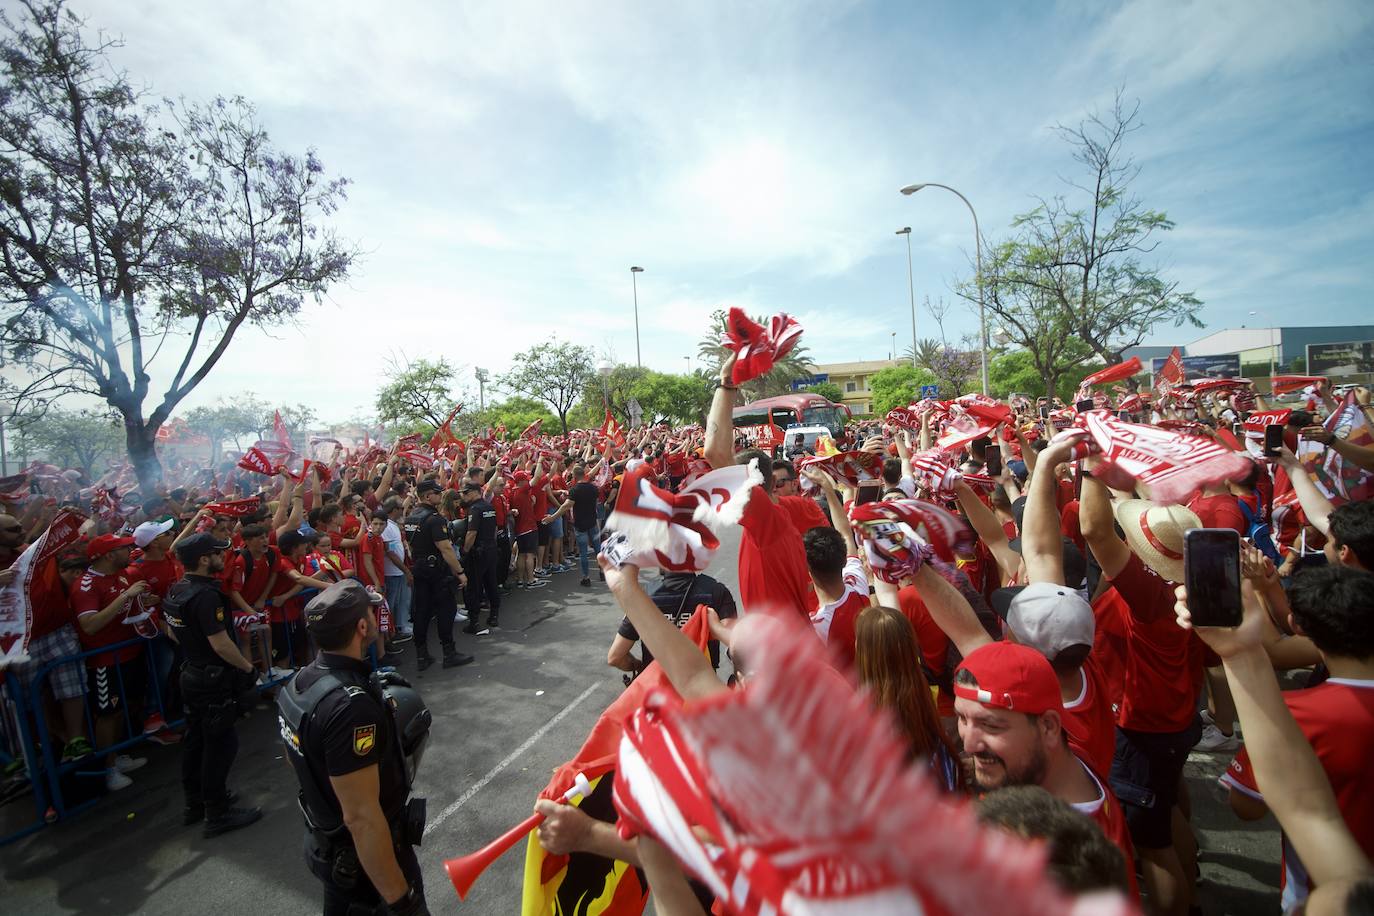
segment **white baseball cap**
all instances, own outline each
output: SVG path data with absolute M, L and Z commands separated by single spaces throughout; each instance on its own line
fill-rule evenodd
M 140 548 L 146 548 L 154 539 L 172 529 L 175 524 L 175 519 L 169 518 L 160 522 L 150 521 L 141 523 L 134 531 L 133 536 L 135 545 Z
M 1017 642 L 1035 649 L 1052 662 L 1062 650 L 1077 645 L 1093 646 L 1095 631 L 1095 617 L 1090 604 L 1073 589 L 1061 584 L 1041 582 L 1027 585 L 1012 599 L 1006 620 L 1009 629 Z

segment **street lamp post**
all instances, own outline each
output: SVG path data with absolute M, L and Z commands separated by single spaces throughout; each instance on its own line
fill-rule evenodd
M 912 265 L 911 242 L 911 227 L 908 226 L 896 231 L 895 234 L 906 236 L 908 255 L 908 273 L 912 331 L 912 367 L 916 368 L 917 341 L 916 322 L 916 312 L 914 300 L 914 285 Z
M 488 375 L 487 370 L 481 368 L 477 368 L 474 374 L 479 386 L 479 409 L 484 411 L 485 407 L 484 400 L 484 388 L 485 384 L 488 379 Z
M 1262 317 L 1269 324 L 1270 354 L 1270 374 L 1271 380 L 1276 372 L 1276 347 L 1274 329 L 1272 321 L 1266 316 L 1260 316 L 1257 311 L 1252 310 L 1248 313 L 1250 317 Z
M 891 334 L 891 357 L 892 361 L 896 362 L 896 358 L 895 341 L 896 333 L 894 330 Z
M 636 363 L 637 367 L 642 367 L 637 303 L 637 274 L 643 272 L 644 268 L 637 266 L 631 266 L 630 271 L 632 275 L 632 287 L 634 298 L 634 311 L 636 346 Z
M 691 376 L 691 356 L 689 355 L 683 357 L 687 364 L 687 370 L 686 374 Z
M 926 187 L 935 187 L 947 190 L 959 197 L 968 208 L 973 218 L 975 233 L 977 286 L 979 298 L 981 357 L 981 377 L 983 394 L 987 395 L 989 388 L 988 363 L 987 358 L 988 336 L 985 312 L 981 257 L 981 235 L 975 210 L 966 197 L 954 188 L 939 183 L 928 182 L 909 185 L 900 189 L 901 194 L 909 196 Z
M 614 366 L 608 359 L 604 359 L 597 367 L 597 372 L 601 379 L 603 391 L 603 403 L 609 412 L 609 393 L 608 384 L 610 375 L 614 372 Z

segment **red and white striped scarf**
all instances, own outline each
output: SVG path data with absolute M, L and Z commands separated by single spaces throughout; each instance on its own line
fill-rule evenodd
M 1103 456 L 1103 462 L 1093 474 L 1114 488 L 1128 490 L 1137 482 L 1148 487 L 1151 499 L 1158 503 L 1181 503 L 1203 486 L 1241 479 L 1250 472 L 1252 462 L 1245 456 L 1208 439 L 1145 425 L 1124 422 L 1104 411 L 1094 411 L 1083 415 L 1082 422 L 1094 449 Z M 1054 438 L 1079 434 L 1076 430 L 1062 433 Z

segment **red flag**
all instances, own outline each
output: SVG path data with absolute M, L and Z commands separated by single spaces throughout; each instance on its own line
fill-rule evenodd
M 1130 378 L 1142 371 L 1142 365 L 1139 357 L 1134 357 L 1121 363 L 1104 368 L 1084 378 L 1080 386 L 1082 388 L 1088 388 L 1095 385 L 1104 384 Z
M 802 332 L 800 325 L 785 313 L 772 317 L 767 328 L 752 320 L 739 307 L 732 307 L 728 312 L 726 334 L 721 344 L 738 354 L 732 373 L 732 383 L 737 385 L 765 374 L 797 344 Z
M 524 439 L 531 439 L 539 435 L 542 424 L 542 418 L 539 418 L 527 426 L 518 437 Z
M 278 442 L 288 446 L 292 445 L 290 434 L 282 418 L 279 410 L 274 411 L 274 434 Z
M 1334 449 L 1327 449 L 1320 463 L 1318 477 L 1320 483 L 1336 504 L 1374 499 L 1374 475 L 1349 462 Z M 1353 444 L 1369 448 L 1374 446 L 1374 433 L 1352 390 L 1346 396 L 1341 406 L 1329 416 L 1324 424 L 1326 431 Z
M 605 419 L 600 429 L 600 434 L 615 443 L 617 447 L 623 448 L 626 443 L 624 428 L 616 421 L 609 407 L 607 407 Z
M 1186 377 L 1180 348 L 1174 347 L 1159 372 L 1155 377 L 1153 387 L 1157 394 L 1162 395 L 1184 382 Z
M 1290 375 L 1271 376 L 1271 388 L 1273 395 L 1277 396 L 1301 390 L 1309 386 L 1326 381 L 1326 377 L 1320 376 Z
M 205 510 L 215 515 L 233 518 L 241 518 L 249 516 L 258 511 L 262 504 L 257 496 L 236 500 L 210 502 L 205 505 Z
M 32 626 L 35 593 L 41 598 L 60 592 L 61 583 L 52 560 L 59 552 L 79 539 L 81 526 L 87 521 L 84 515 L 72 509 L 63 509 L 49 526 L 12 564 L 13 578 L 0 592 L 0 660 L 7 664 L 25 659 Z

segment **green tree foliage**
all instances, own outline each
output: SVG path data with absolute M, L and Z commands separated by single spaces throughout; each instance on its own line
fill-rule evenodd
M 162 474 L 155 450 L 155 434 L 176 408 L 214 369 L 243 326 L 272 326 L 294 318 L 308 296 L 317 300 L 349 271 L 355 252 L 337 240 L 325 220 L 344 199 L 345 181 L 327 178 L 313 151 L 297 157 L 274 150 L 249 101 L 219 98 L 207 104 L 152 105 L 107 56 L 116 43 L 100 37 L 88 44 L 84 25 L 57 0 L 20 0 L 0 22 L 0 283 L 0 348 L 23 376 L 9 376 L 11 399 L 45 401 L 73 391 L 93 395 L 121 414 L 128 453 L 147 492 Z M 168 386 L 146 413 L 154 362 L 163 359 Z
M 1042 372 L 1036 365 L 1032 352 L 1024 349 L 1017 349 L 992 358 L 989 364 L 990 393 L 995 397 L 1005 398 L 1014 393 L 1034 398 L 1046 395 L 1047 390 Z M 1086 365 L 1078 363 L 1071 368 L 1058 370 L 1055 374 L 1055 386 L 1050 393 L 1069 404 L 1083 378 L 1100 368 L 1099 364 Z M 1080 342 L 1075 341 L 1076 347 L 1070 349 L 1076 355 L 1079 348 L 1090 356 L 1088 348 Z
M 457 402 L 451 392 L 456 372 L 446 359 L 433 360 L 420 359 L 412 362 L 403 359 L 392 361 L 385 373 L 386 383 L 378 393 L 376 403 L 378 418 L 381 422 L 395 426 L 400 425 L 428 424 L 431 431 L 441 425 Z
M 246 444 L 240 441 L 248 437 L 259 438 L 265 416 L 268 429 L 271 423 L 271 412 L 263 403 L 251 395 L 232 401 L 222 399 L 213 406 L 199 406 L 186 412 L 183 417 L 189 430 L 196 434 L 205 436 L 209 441 L 213 460 L 217 460 L 222 455 L 225 442 L 232 441 L 237 449 L 242 449 Z
M 741 388 L 746 402 L 791 392 L 791 382 L 814 373 L 814 364 L 810 359 L 805 344 L 800 342 L 766 374 L 743 384 Z M 709 328 L 698 343 L 698 355 L 703 364 L 709 369 L 710 377 L 716 377 L 722 363 L 729 351 L 721 342 L 725 335 L 727 324 L 727 311 L 718 310 L 712 314 Z M 766 326 L 768 321 L 767 317 L 751 316 L 756 321 Z
M 514 396 L 490 405 L 483 410 L 460 414 L 455 421 L 456 432 L 465 435 L 479 434 L 490 428 L 504 425 L 510 438 L 516 437 L 535 420 L 542 420 L 550 433 L 556 418 L 544 402 L 523 396 Z
M 38 416 L 18 419 L 14 422 L 23 429 L 29 441 L 27 447 L 45 455 L 49 462 L 60 467 L 79 468 L 89 480 L 99 477 L 105 470 L 111 458 L 122 453 L 123 431 L 117 415 L 110 411 L 72 411 L 51 409 Z
M 605 378 L 598 376 L 589 381 L 584 391 L 582 402 L 592 426 L 601 426 L 607 404 L 619 422 L 628 425 L 630 421 L 629 401 L 634 400 L 639 403 L 645 424 L 664 422 L 676 425 L 702 422 L 709 407 L 713 391 L 710 380 L 704 372 L 688 374 L 670 374 L 640 367 L 619 365 Z
M 511 393 L 533 399 L 548 405 L 561 424 L 563 433 L 568 431 L 567 417 L 573 407 L 582 396 L 587 385 L 595 376 L 592 353 L 588 348 L 555 340 L 539 344 L 515 356 L 512 369 L 499 377 L 499 384 Z
M 918 399 L 921 386 L 937 384 L 937 379 L 929 370 L 905 366 L 884 368 L 869 378 L 869 388 L 872 395 L 871 412 L 876 416 L 883 416 L 896 407 L 903 407 Z
M 824 397 L 833 403 L 840 403 L 843 398 L 843 392 L 839 385 L 835 383 L 826 381 L 807 386 L 802 390 Z

